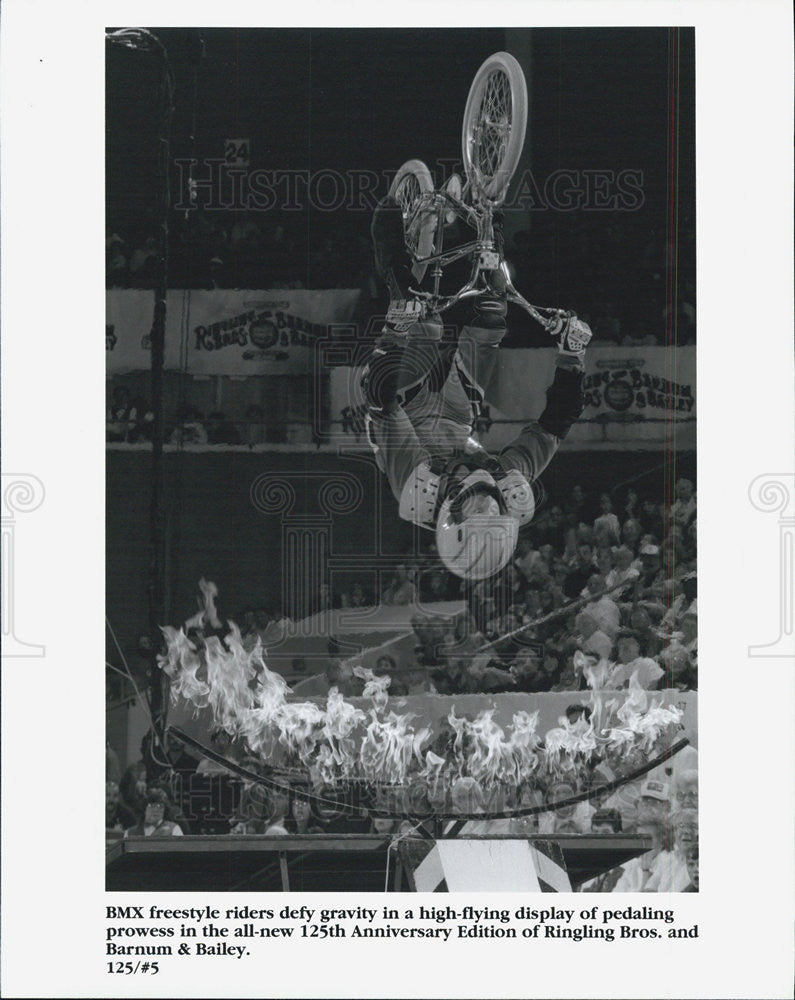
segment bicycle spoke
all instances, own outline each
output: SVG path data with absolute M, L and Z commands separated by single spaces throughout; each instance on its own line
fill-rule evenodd
M 491 179 L 499 169 L 504 158 L 511 129 L 511 114 L 512 110 L 510 85 L 507 75 L 501 70 L 496 70 L 488 77 L 481 105 L 481 126 L 478 147 L 478 166 L 484 179 Z

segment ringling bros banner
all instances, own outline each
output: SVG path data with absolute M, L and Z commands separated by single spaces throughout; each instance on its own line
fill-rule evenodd
M 255 291 L 228 290 L 168 291 L 165 345 L 165 367 L 197 375 L 225 375 L 232 376 L 310 373 L 315 340 L 328 336 L 329 324 L 345 324 L 353 314 L 360 291 L 335 289 L 318 291 L 273 290 Z M 150 336 L 153 314 L 153 295 L 151 291 L 112 289 L 107 292 L 106 321 L 107 372 L 113 375 L 150 368 Z
M 564 446 L 618 448 L 629 447 L 670 448 L 674 440 L 678 449 L 695 448 L 695 398 L 696 348 L 592 346 L 586 352 L 585 409 L 581 420 L 571 429 Z M 491 451 L 505 446 L 528 420 L 537 418 L 544 408 L 546 391 L 553 379 L 556 354 L 555 349 L 500 349 L 498 373 L 490 385 L 478 439 Z M 338 368 L 331 372 L 331 400 L 334 440 L 343 445 L 362 437 L 363 404 L 356 374 L 349 368 Z

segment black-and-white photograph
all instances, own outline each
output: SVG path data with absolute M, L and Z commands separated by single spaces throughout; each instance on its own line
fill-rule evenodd
M 795 597 L 795 407 L 793 367 L 792 7 L 783 1 L 681 0 L 377 7 L 198 5 L 5 0 L 0 33 L 0 293 L 2 412 L 2 882 L 0 988 L 3 997 L 533 998 L 785 1000 L 792 992 Z
M 107 890 L 690 893 L 699 891 L 696 374 L 695 36 L 692 28 L 253 29 L 112 27 L 106 33 L 106 886 Z

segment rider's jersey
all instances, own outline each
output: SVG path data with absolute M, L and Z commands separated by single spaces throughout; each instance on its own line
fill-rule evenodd
M 375 429 L 375 437 L 383 458 L 386 474 L 395 498 L 400 500 L 405 485 L 423 463 L 429 463 L 434 467 L 454 465 L 458 458 L 464 464 L 479 465 L 488 453 L 471 438 L 471 427 L 440 420 L 415 427 L 402 407 L 378 420 Z M 514 441 L 493 458 L 504 472 L 516 469 L 530 482 L 537 478 L 546 467 L 559 446 L 559 439 L 534 421 L 528 424 Z

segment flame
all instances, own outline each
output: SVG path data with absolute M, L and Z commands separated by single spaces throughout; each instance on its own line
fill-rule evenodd
M 376 676 L 371 669 L 357 665 L 353 667 L 353 674 L 365 681 L 363 692 L 363 697 L 371 699 L 377 712 L 382 712 L 386 708 L 388 701 L 387 690 L 391 683 L 391 677 L 387 675 Z
M 584 654 L 575 655 L 575 663 L 589 680 L 591 717 L 571 723 L 564 717 L 542 739 L 537 731 L 538 712 L 517 711 L 505 729 L 495 721 L 495 708 L 481 710 L 475 718 L 457 717 L 453 707 L 447 719 L 451 736 L 430 748 L 431 728 L 415 728 L 413 716 L 387 711 L 389 679 L 357 665 L 353 673 L 364 681 L 364 695 L 372 705 L 367 712 L 347 701 L 336 687 L 331 689 L 324 705 L 286 700 L 291 691 L 282 676 L 267 669 L 261 640 L 246 650 L 238 627 L 232 623 L 223 641 L 215 636 L 194 640 L 186 633 L 208 621 L 218 628 L 215 584 L 201 580 L 202 610 L 181 629 L 162 627 L 168 651 L 157 660 L 170 679 L 172 699 L 183 698 L 199 708 L 210 707 L 216 724 L 245 741 L 251 751 L 269 760 L 302 767 L 316 788 L 358 778 L 382 786 L 424 781 L 430 797 L 445 789 L 480 805 L 501 788 L 530 787 L 533 783 L 589 771 L 602 761 L 625 766 L 660 748 L 680 721 L 682 712 L 648 696 L 633 673 L 625 700 L 602 703 L 599 693 L 608 665 L 604 660 L 594 666 Z

